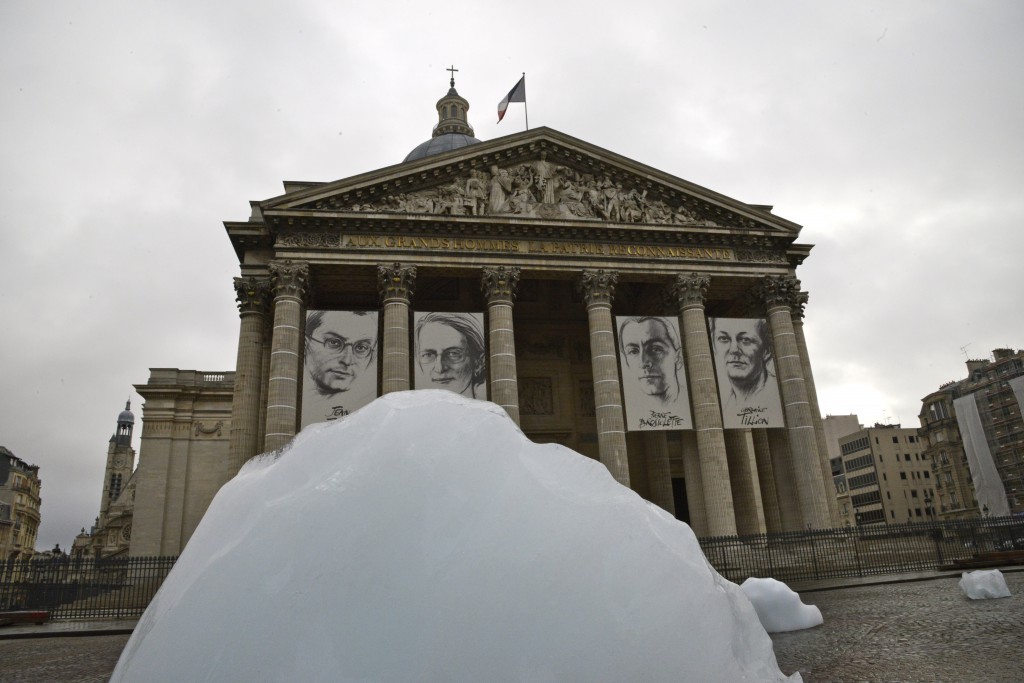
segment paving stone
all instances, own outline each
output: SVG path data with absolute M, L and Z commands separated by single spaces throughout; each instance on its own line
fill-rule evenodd
M 103 635 L 101 636 L 55 637 L 9 640 L 0 641 L 0 683 L 107 683 L 129 636 L 125 635 Z
M 973 601 L 965 598 L 957 583 L 958 577 L 884 585 L 862 586 L 803 593 L 804 602 L 819 606 L 825 623 L 817 628 L 772 636 L 779 665 L 786 674 L 799 670 L 806 683 L 864 682 L 869 683 L 1020 683 L 1024 678 L 1024 572 L 1004 573 L 1012 598 Z M 125 634 L 0 640 L 0 683 L 97 683 L 107 681 L 129 637 Z
M 926 683 L 953 682 L 1020 683 L 1024 678 L 1024 573 L 1005 573 L 1012 597 L 992 600 L 968 600 L 959 587 L 956 577 L 909 583 L 848 588 L 803 594 L 803 602 L 819 606 L 825 623 L 816 629 L 772 635 L 779 666 L 786 674 L 798 670 L 806 683 L 827 683 L 844 681 Z

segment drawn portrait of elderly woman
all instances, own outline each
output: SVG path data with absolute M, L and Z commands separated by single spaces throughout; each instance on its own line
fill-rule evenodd
M 442 389 L 451 391 L 470 398 L 487 399 L 487 373 L 485 349 L 483 313 L 456 313 L 430 312 L 416 314 L 414 337 L 415 351 L 415 373 L 414 389 Z

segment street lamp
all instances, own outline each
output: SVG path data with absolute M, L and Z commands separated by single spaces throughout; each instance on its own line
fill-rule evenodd
M 931 506 L 933 499 L 930 492 L 926 491 L 924 495 L 924 500 L 926 507 L 926 515 L 929 517 L 933 516 L 932 510 Z
M 984 504 L 982 510 L 984 516 L 987 517 L 989 516 L 989 509 L 987 505 L 988 504 Z

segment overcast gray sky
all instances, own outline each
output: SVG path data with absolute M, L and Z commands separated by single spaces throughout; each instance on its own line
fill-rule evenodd
M 221 222 L 248 218 L 248 201 L 279 195 L 282 180 L 331 181 L 393 164 L 429 136 L 452 63 L 478 138 L 486 140 L 523 130 L 522 104 L 496 126 L 496 104 L 526 71 L 530 125 L 553 128 L 742 201 L 774 205 L 777 214 L 804 226 L 800 241 L 817 245 L 799 274 L 811 297 L 805 326 L 823 412 L 916 426 L 921 397 L 965 373 L 964 357 L 985 358 L 996 346 L 1024 347 L 1021 260 L 1024 253 L 1024 3 L 979 0 L 710 2 L 363 2 L 296 0 L 287 3 L 6 0 L 0 8 L 0 443 L 41 468 L 43 507 L 38 547 L 67 546 L 98 512 L 107 442 L 127 397 L 142 416 L 133 384 L 147 381 L 150 367 L 233 370 L 239 326 L 231 282 L 238 266 Z

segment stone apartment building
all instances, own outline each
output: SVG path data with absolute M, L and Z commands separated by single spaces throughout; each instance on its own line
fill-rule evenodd
M 841 514 L 845 523 L 850 525 L 893 524 L 934 520 L 934 479 L 927 456 L 922 452 L 922 444 L 915 429 L 902 428 L 898 425 L 877 424 L 872 427 L 859 429 L 836 439 L 840 454 L 831 461 L 834 481 Z
M 968 518 L 987 515 L 998 516 L 1024 514 L 1024 373 L 1024 351 L 1002 348 L 994 350 L 992 359 L 967 360 L 967 378 L 945 384 L 922 400 L 919 435 L 931 466 L 935 483 L 937 513 L 940 519 Z
M 35 551 L 35 545 L 40 522 L 41 484 L 38 474 L 39 470 L 38 466 L 28 464 L 5 447 L 0 446 L 0 560 L 6 561 L 31 559 Z

